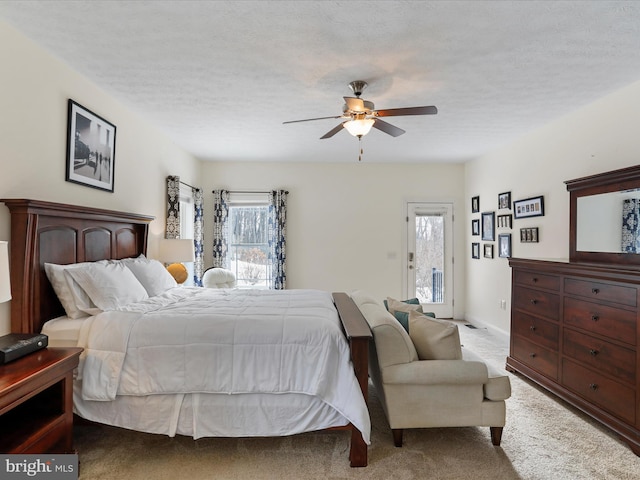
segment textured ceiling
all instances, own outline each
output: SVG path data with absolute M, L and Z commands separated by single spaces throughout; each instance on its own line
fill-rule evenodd
M 326 141 L 318 138 L 339 123 L 338 119 L 283 125 L 283 121 L 342 114 L 342 97 L 351 95 L 348 83 L 359 78 L 370 83 L 363 96 L 381 109 L 436 104 L 439 115 L 386 119 L 407 132 L 396 139 L 375 129 L 363 139 L 364 162 L 464 162 L 514 140 L 529 131 L 640 79 L 640 2 L 602 1 L 371 1 L 14 1 L 0 0 L 0 17 L 169 135 L 179 145 L 199 158 L 210 160 L 322 161 L 357 162 L 359 142 L 345 131 Z M 91 109 L 91 98 L 74 99 Z

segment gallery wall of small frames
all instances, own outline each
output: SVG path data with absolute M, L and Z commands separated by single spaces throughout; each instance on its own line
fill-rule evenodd
M 544 216 L 544 196 L 538 196 L 512 201 L 511 192 L 498 193 L 497 206 L 495 210 L 481 211 L 480 196 L 472 196 L 471 201 L 471 215 L 479 214 L 479 218 L 471 218 L 471 231 L 472 237 L 479 236 L 482 244 L 474 238 L 471 245 L 471 255 L 472 259 L 486 258 L 490 259 L 494 258 L 494 241 L 496 241 L 496 230 L 498 230 L 497 241 L 498 258 L 509 258 L 512 254 L 512 230 L 514 220 L 540 216 Z M 520 243 L 540 243 L 539 227 L 528 226 L 520 229 Z

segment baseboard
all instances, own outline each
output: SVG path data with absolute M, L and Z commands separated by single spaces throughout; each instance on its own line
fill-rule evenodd
M 510 333 L 504 330 L 498 328 L 494 325 L 490 324 L 478 319 L 472 319 L 466 318 L 464 322 L 471 324 L 477 328 L 481 328 L 485 329 L 493 335 L 499 338 L 503 341 L 508 343 L 510 339 Z

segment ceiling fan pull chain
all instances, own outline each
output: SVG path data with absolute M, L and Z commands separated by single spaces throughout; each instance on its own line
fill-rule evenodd
M 362 136 L 359 136 L 359 145 L 360 149 L 358 161 L 360 162 L 362 160 L 363 150 L 361 142 L 362 142 Z

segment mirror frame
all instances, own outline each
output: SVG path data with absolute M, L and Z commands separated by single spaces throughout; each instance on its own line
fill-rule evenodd
M 599 263 L 633 265 L 640 265 L 640 254 L 603 252 L 577 251 L 576 247 L 577 243 L 576 233 L 577 229 L 577 201 L 579 197 L 640 188 L 640 165 L 639 165 L 595 175 L 565 181 L 566 187 L 570 194 L 570 221 L 569 244 L 569 262 Z

